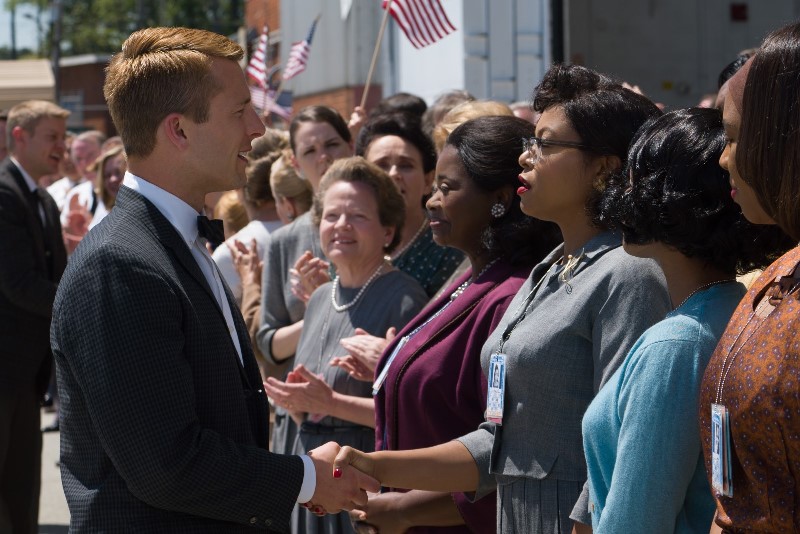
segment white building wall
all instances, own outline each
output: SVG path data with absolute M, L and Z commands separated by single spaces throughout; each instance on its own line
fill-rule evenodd
M 697 104 L 704 94 L 716 92 L 719 72 L 743 49 L 757 46 L 768 32 L 800 16 L 800 2 L 796 0 L 762 0 L 738 1 L 748 6 L 748 20 L 735 22 L 731 18 L 731 2 L 726 0 L 566 0 L 567 37 L 565 45 L 565 60 L 602 71 L 641 87 L 648 96 L 671 107 L 683 107 Z
M 533 88 L 541 78 L 549 63 L 550 52 L 549 41 L 550 37 L 549 24 L 548 0 L 464 0 L 465 88 L 479 98 L 488 98 L 507 102 L 529 99 Z
M 285 89 L 294 91 L 295 95 L 311 94 L 349 86 L 362 85 L 366 79 L 382 13 L 379 2 L 371 0 L 354 0 L 348 19 L 341 19 L 339 0 L 290 0 L 281 3 L 281 62 L 285 65 L 292 43 L 304 39 L 315 16 L 321 15 L 312 43 L 306 70 L 285 84 Z M 376 77 L 380 82 L 380 70 Z
M 465 72 L 464 59 L 464 15 L 463 8 L 465 3 L 461 0 L 443 0 L 442 4 L 450 21 L 457 30 L 433 44 L 417 50 L 390 19 L 392 29 L 389 41 L 396 52 L 393 76 L 394 84 L 387 84 L 385 95 L 395 92 L 406 92 L 418 95 L 430 103 L 440 94 L 452 89 L 463 89 Z
M 428 47 L 415 49 L 391 19 L 383 41 L 380 58 L 373 77 L 373 84 L 384 84 L 384 96 L 402 91 L 419 95 L 430 103 L 440 94 L 452 89 L 466 89 L 479 98 L 490 98 L 507 102 L 528 99 L 532 89 L 541 77 L 547 65 L 549 31 L 545 8 L 549 0 L 442 0 L 442 5 L 457 31 Z M 341 20 L 338 0 L 293 0 L 281 4 L 281 60 L 285 63 L 291 43 L 304 38 L 313 19 L 318 13 L 322 14 L 313 43 L 307 70 L 285 86 L 297 95 L 311 94 L 343 87 L 360 85 L 365 82 L 374 45 L 383 12 L 379 0 L 354 0 L 348 20 Z

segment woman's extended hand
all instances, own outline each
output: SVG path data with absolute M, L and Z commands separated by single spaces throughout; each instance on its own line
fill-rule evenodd
M 357 532 L 372 532 L 376 534 L 403 534 L 411 525 L 405 524 L 406 515 L 403 511 L 402 501 L 404 494 L 397 492 L 390 492 L 381 494 L 369 494 L 369 500 L 366 506 L 356 508 L 350 512 L 350 519 Z

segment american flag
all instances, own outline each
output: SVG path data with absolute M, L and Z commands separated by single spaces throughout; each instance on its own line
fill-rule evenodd
M 263 32 L 259 38 L 257 47 L 251 58 L 246 71 L 247 75 L 261 88 L 266 88 L 268 84 L 267 77 L 267 55 L 269 36 L 268 26 L 264 26 Z
M 269 112 L 277 115 L 287 121 L 291 120 L 292 108 L 280 105 L 276 100 L 275 91 L 253 86 L 250 86 L 251 101 L 255 107 L 259 109 L 264 113 Z
M 317 17 L 312 23 L 307 36 L 303 41 L 293 43 L 283 72 L 283 80 L 289 80 L 305 70 L 308 61 L 311 44 L 319 17 Z
M 456 30 L 448 18 L 439 0 L 393 0 L 389 8 L 390 13 L 415 48 L 422 48 L 435 42 Z M 387 0 L 383 0 L 382 6 L 385 11 L 388 2 Z

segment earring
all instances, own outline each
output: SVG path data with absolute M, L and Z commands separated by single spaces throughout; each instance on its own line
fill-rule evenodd
M 506 210 L 505 206 L 499 202 L 493 205 L 490 212 L 493 218 L 500 218 L 505 214 Z

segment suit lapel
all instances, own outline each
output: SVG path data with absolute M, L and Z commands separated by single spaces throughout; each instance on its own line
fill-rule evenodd
M 40 215 L 34 211 L 29 200 L 30 195 L 28 187 L 20 171 L 13 163 L 10 159 L 6 159 L 6 169 L 10 178 L 7 182 L 18 196 L 21 205 L 23 206 L 28 219 L 28 226 L 34 241 L 36 254 L 46 273 L 46 259 L 44 256 L 45 245 L 43 232 Z
M 120 209 L 131 212 L 138 219 L 145 222 L 156 239 L 173 252 L 175 256 L 184 268 L 203 288 L 216 304 L 216 298 L 186 243 L 175 228 L 154 205 L 141 195 L 127 187 L 121 187 L 118 194 L 114 209 Z
M 114 208 L 129 211 L 141 220 L 147 221 L 151 231 L 158 240 L 172 252 L 182 266 L 204 289 L 215 306 L 219 314 L 220 320 L 225 321 L 224 316 L 216 297 L 186 243 L 174 227 L 153 204 L 136 192 L 126 187 L 121 187 Z M 246 388 L 250 389 L 260 384 L 260 376 L 251 347 L 249 336 L 238 308 L 230 290 L 220 275 L 226 298 L 230 307 L 242 352 L 242 359 L 245 364 L 245 370 L 238 361 L 235 348 L 231 341 L 231 348 Z M 216 265 L 211 266 L 216 269 Z

